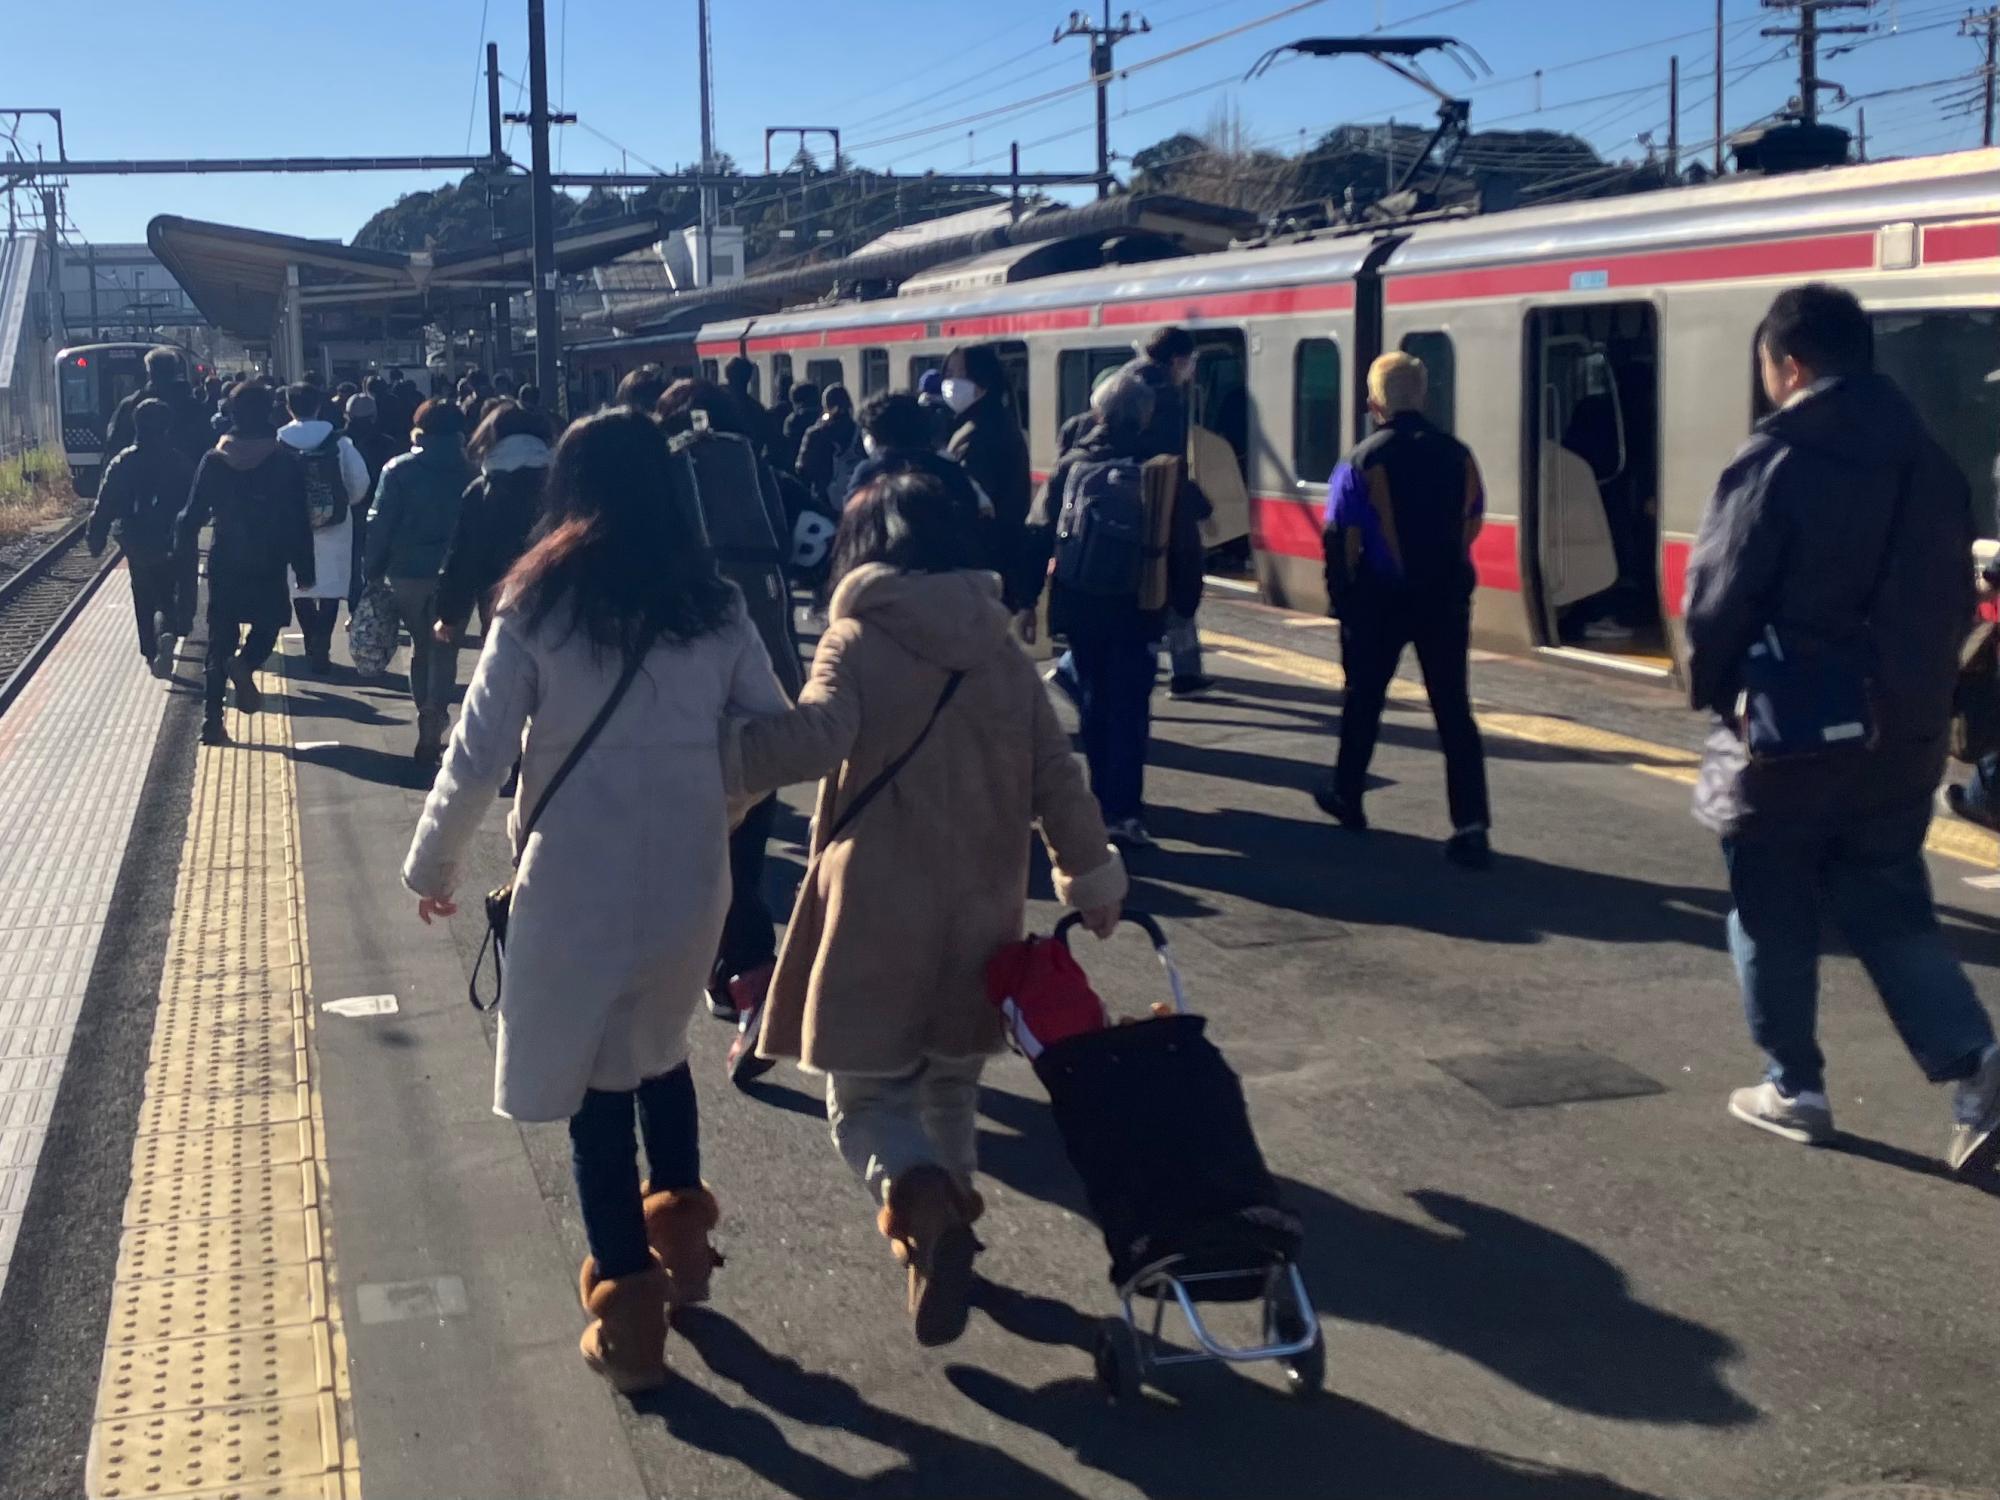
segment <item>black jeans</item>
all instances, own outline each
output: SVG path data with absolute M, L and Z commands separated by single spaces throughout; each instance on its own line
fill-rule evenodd
M 177 635 L 184 634 L 184 630 L 177 627 L 177 570 L 173 558 L 152 561 L 129 559 L 128 564 L 140 654 L 150 661 L 157 648 L 159 632 L 163 627 Z
M 333 636 L 341 603 L 340 599 L 318 599 L 301 597 L 294 600 L 295 614 L 304 639 L 305 654 L 309 660 L 323 660 L 330 654 Z
M 776 952 L 773 916 L 761 889 L 767 848 L 778 805 L 776 793 L 752 808 L 730 836 L 728 844 L 732 893 L 712 980 L 718 989 L 730 979 L 774 960 Z
M 245 635 L 243 622 L 219 618 L 211 614 L 208 621 L 205 692 L 205 715 L 209 722 L 221 722 L 225 690 L 230 675 L 237 670 L 253 673 L 261 668 L 275 647 L 279 631 L 276 625 L 250 624 Z
M 1450 817 L 1455 831 L 1484 826 L 1491 822 L 1482 745 L 1469 702 L 1468 671 L 1470 606 L 1468 600 L 1449 598 L 1427 600 L 1398 598 L 1350 605 L 1342 621 L 1342 650 L 1346 680 L 1335 785 L 1342 797 L 1358 802 L 1364 792 L 1388 690 L 1406 645 L 1414 644 L 1445 760 Z
M 589 1090 L 569 1123 L 573 1174 L 588 1245 L 600 1276 L 608 1279 L 645 1270 L 650 1261 L 637 1168 L 634 1129 L 634 1105 L 650 1171 L 647 1188 L 653 1192 L 689 1190 L 701 1185 L 697 1099 L 688 1063 L 647 1081 L 631 1092 Z

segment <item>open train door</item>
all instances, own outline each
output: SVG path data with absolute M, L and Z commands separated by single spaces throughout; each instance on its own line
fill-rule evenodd
M 1669 669 L 1659 587 L 1657 323 L 1650 304 L 1535 309 L 1529 315 L 1532 378 L 1527 387 L 1531 502 L 1525 520 L 1529 534 L 1532 610 L 1540 642 L 1546 647 L 1593 653 L 1653 671 Z

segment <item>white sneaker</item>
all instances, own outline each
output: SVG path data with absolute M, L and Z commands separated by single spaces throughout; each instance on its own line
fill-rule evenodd
M 156 649 L 150 664 L 151 673 L 157 678 L 166 679 L 172 675 L 179 638 L 174 632 L 163 631 L 156 637 Z
M 1946 1155 L 1951 1171 L 1964 1176 L 1993 1166 L 2000 1153 L 2000 1044 L 1988 1047 L 1975 1074 L 1957 1085 L 1954 1095 L 1954 1127 Z
M 1728 1107 L 1731 1114 L 1744 1122 L 1802 1144 L 1820 1145 L 1829 1142 L 1835 1134 L 1829 1099 L 1823 1092 L 1803 1091 L 1795 1096 L 1785 1096 L 1773 1081 L 1767 1080 L 1757 1086 L 1735 1090 L 1730 1097 Z

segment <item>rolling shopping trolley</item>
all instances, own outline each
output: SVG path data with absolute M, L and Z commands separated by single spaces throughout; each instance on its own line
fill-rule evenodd
M 1325 1351 L 1316 1314 L 1297 1263 L 1302 1240 L 1301 1221 L 1285 1207 L 1251 1130 L 1240 1082 L 1205 1032 L 1205 1019 L 1187 1012 L 1181 979 L 1161 927 L 1148 915 L 1128 911 L 1126 919 L 1145 930 L 1165 971 L 1173 1002 L 1144 1020 L 1091 1026 L 1046 1043 L 1035 1034 L 1036 995 L 995 993 L 1019 1046 L 1044 1082 L 1067 1154 L 1082 1181 L 1092 1217 L 1104 1234 L 1121 1311 L 1100 1324 L 1094 1351 L 1097 1379 L 1113 1399 L 1134 1399 L 1154 1370 L 1205 1361 L 1279 1362 L 1296 1394 L 1316 1393 L 1324 1383 Z M 1030 940 L 1014 970 L 1029 986 L 1052 971 L 1081 980 L 1067 953 L 1068 937 L 1081 918 L 1071 913 L 1059 923 L 1051 940 Z M 1225 1342 L 1208 1329 L 1201 1310 L 1206 1303 L 1261 1303 L 1263 1341 L 1242 1346 Z M 1180 1309 L 1193 1350 L 1170 1345 L 1162 1338 L 1169 1304 Z M 1039 942 L 1064 948 L 1039 965 L 1029 960 Z M 1064 996 L 1062 1010 L 1074 1021 L 1073 995 Z

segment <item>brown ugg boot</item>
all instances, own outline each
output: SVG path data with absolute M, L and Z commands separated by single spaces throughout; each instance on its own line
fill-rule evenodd
M 908 1270 L 909 1303 L 918 1342 L 928 1348 L 953 1342 L 965 1330 L 973 1260 L 979 1246 L 969 1224 L 962 1194 L 943 1168 L 925 1164 L 910 1171 L 890 1184 L 887 1203 L 878 1216 L 878 1226 Z
M 719 1206 L 711 1190 L 704 1186 L 680 1191 L 648 1192 L 643 1200 L 647 1241 L 665 1268 L 670 1282 L 669 1301 L 671 1308 L 703 1303 L 709 1299 L 711 1272 L 724 1262 L 707 1237 L 719 1222 Z
M 579 1289 L 583 1304 L 593 1320 L 580 1338 L 579 1347 L 585 1362 L 624 1395 L 656 1389 L 666 1381 L 665 1355 L 668 1285 L 666 1273 L 656 1260 L 650 1268 L 628 1276 L 604 1279 L 597 1276 L 594 1260 L 587 1258 L 581 1271 Z

